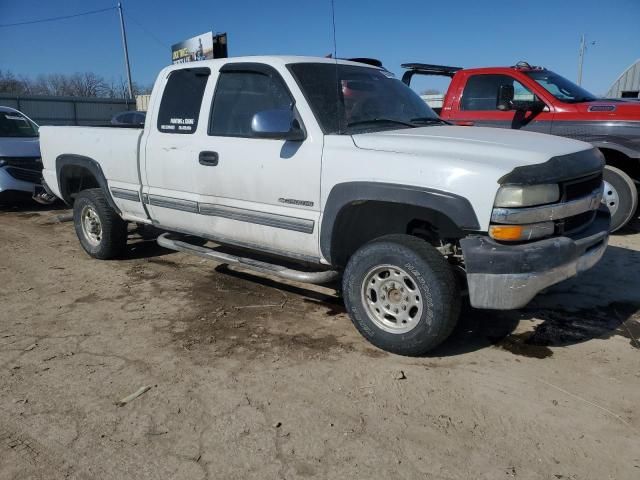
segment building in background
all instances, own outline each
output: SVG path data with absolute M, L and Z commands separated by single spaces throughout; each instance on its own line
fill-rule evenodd
M 640 59 L 639 59 L 624 71 L 612 85 L 606 95 L 607 98 L 640 98 Z

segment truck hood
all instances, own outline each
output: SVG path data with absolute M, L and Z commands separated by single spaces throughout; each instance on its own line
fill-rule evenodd
M 39 137 L 0 137 L 0 157 L 40 157 Z
M 565 155 L 593 148 L 590 144 L 560 137 L 536 133 L 493 128 L 452 126 L 429 126 L 423 127 L 352 135 L 353 141 L 358 148 L 369 150 L 390 152 L 430 158 L 449 159 L 453 161 L 467 163 L 481 163 L 496 169 L 497 173 L 505 174 L 510 172 L 516 167 L 546 162 L 552 157 Z

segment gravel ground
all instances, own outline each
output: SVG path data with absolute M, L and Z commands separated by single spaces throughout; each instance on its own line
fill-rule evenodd
M 276 281 L 163 249 L 133 233 L 126 259 L 105 262 L 89 259 L 79 246 L 71 223 L 57 223 L 57 216 L 68 212 L 29 206 L 0 207 L 0 479 L 62 478 L 243 479 L 315 478 L 356 479 L 639 479 L 640 475 L 640 238 L 639 228 L 614 236 L 604 259 L 596 268 L 539 296 L 528 308 L 514 312 L 465 310 L 453 337 L 427 358 L 403 358 L 377 350 L 359 337 L 332 290 Z M 143 387 L 150 389 L 121 407 L 118 402 Z

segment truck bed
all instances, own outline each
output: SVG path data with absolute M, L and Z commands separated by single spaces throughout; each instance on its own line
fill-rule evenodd
M 140 140 L 143 133 L 143 128 L 84 127 L 68 126 L 42 126 L 40 130 L 40 142 L 44 167 L 43 174 L 45 181 L 55 194 L 59 195 L 56 173 L 56 164 L 59 156 L 71 154 L 78 156 L 85 156 L 98 162 L 105 176 L 112 183 L 121 183 L 131 185 L 139 185 L 138 162 Z

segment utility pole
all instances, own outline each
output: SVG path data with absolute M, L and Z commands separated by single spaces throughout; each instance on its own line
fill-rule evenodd
M 578 65 L 578 69 L 577 84 L 581 86 L 583 69 L 584 58 L 586 51 L 588 47 L 586 40 L 586 36 L 582 33 L 579 52 Z M 588 44 L 592 46 L 596 44 L 596 41 L 592 41 Z
M 130 66 L 125 26 L 123 15 L 122 5 L 119 1 L 117 5 L 119 15 L 123 46 L 124 53 L 126 66 L 128 87 L 129 99 L 133 101 L 133 88 L 132 84 Z
M 582 78 L 583 66 L 584 56 L 586 48 L 585 40 L 585 36 L 586 35 L 582 34 L 581 39 L 579 53 L 578 63 L 578 67 L 577 84 L 581 86 Z

